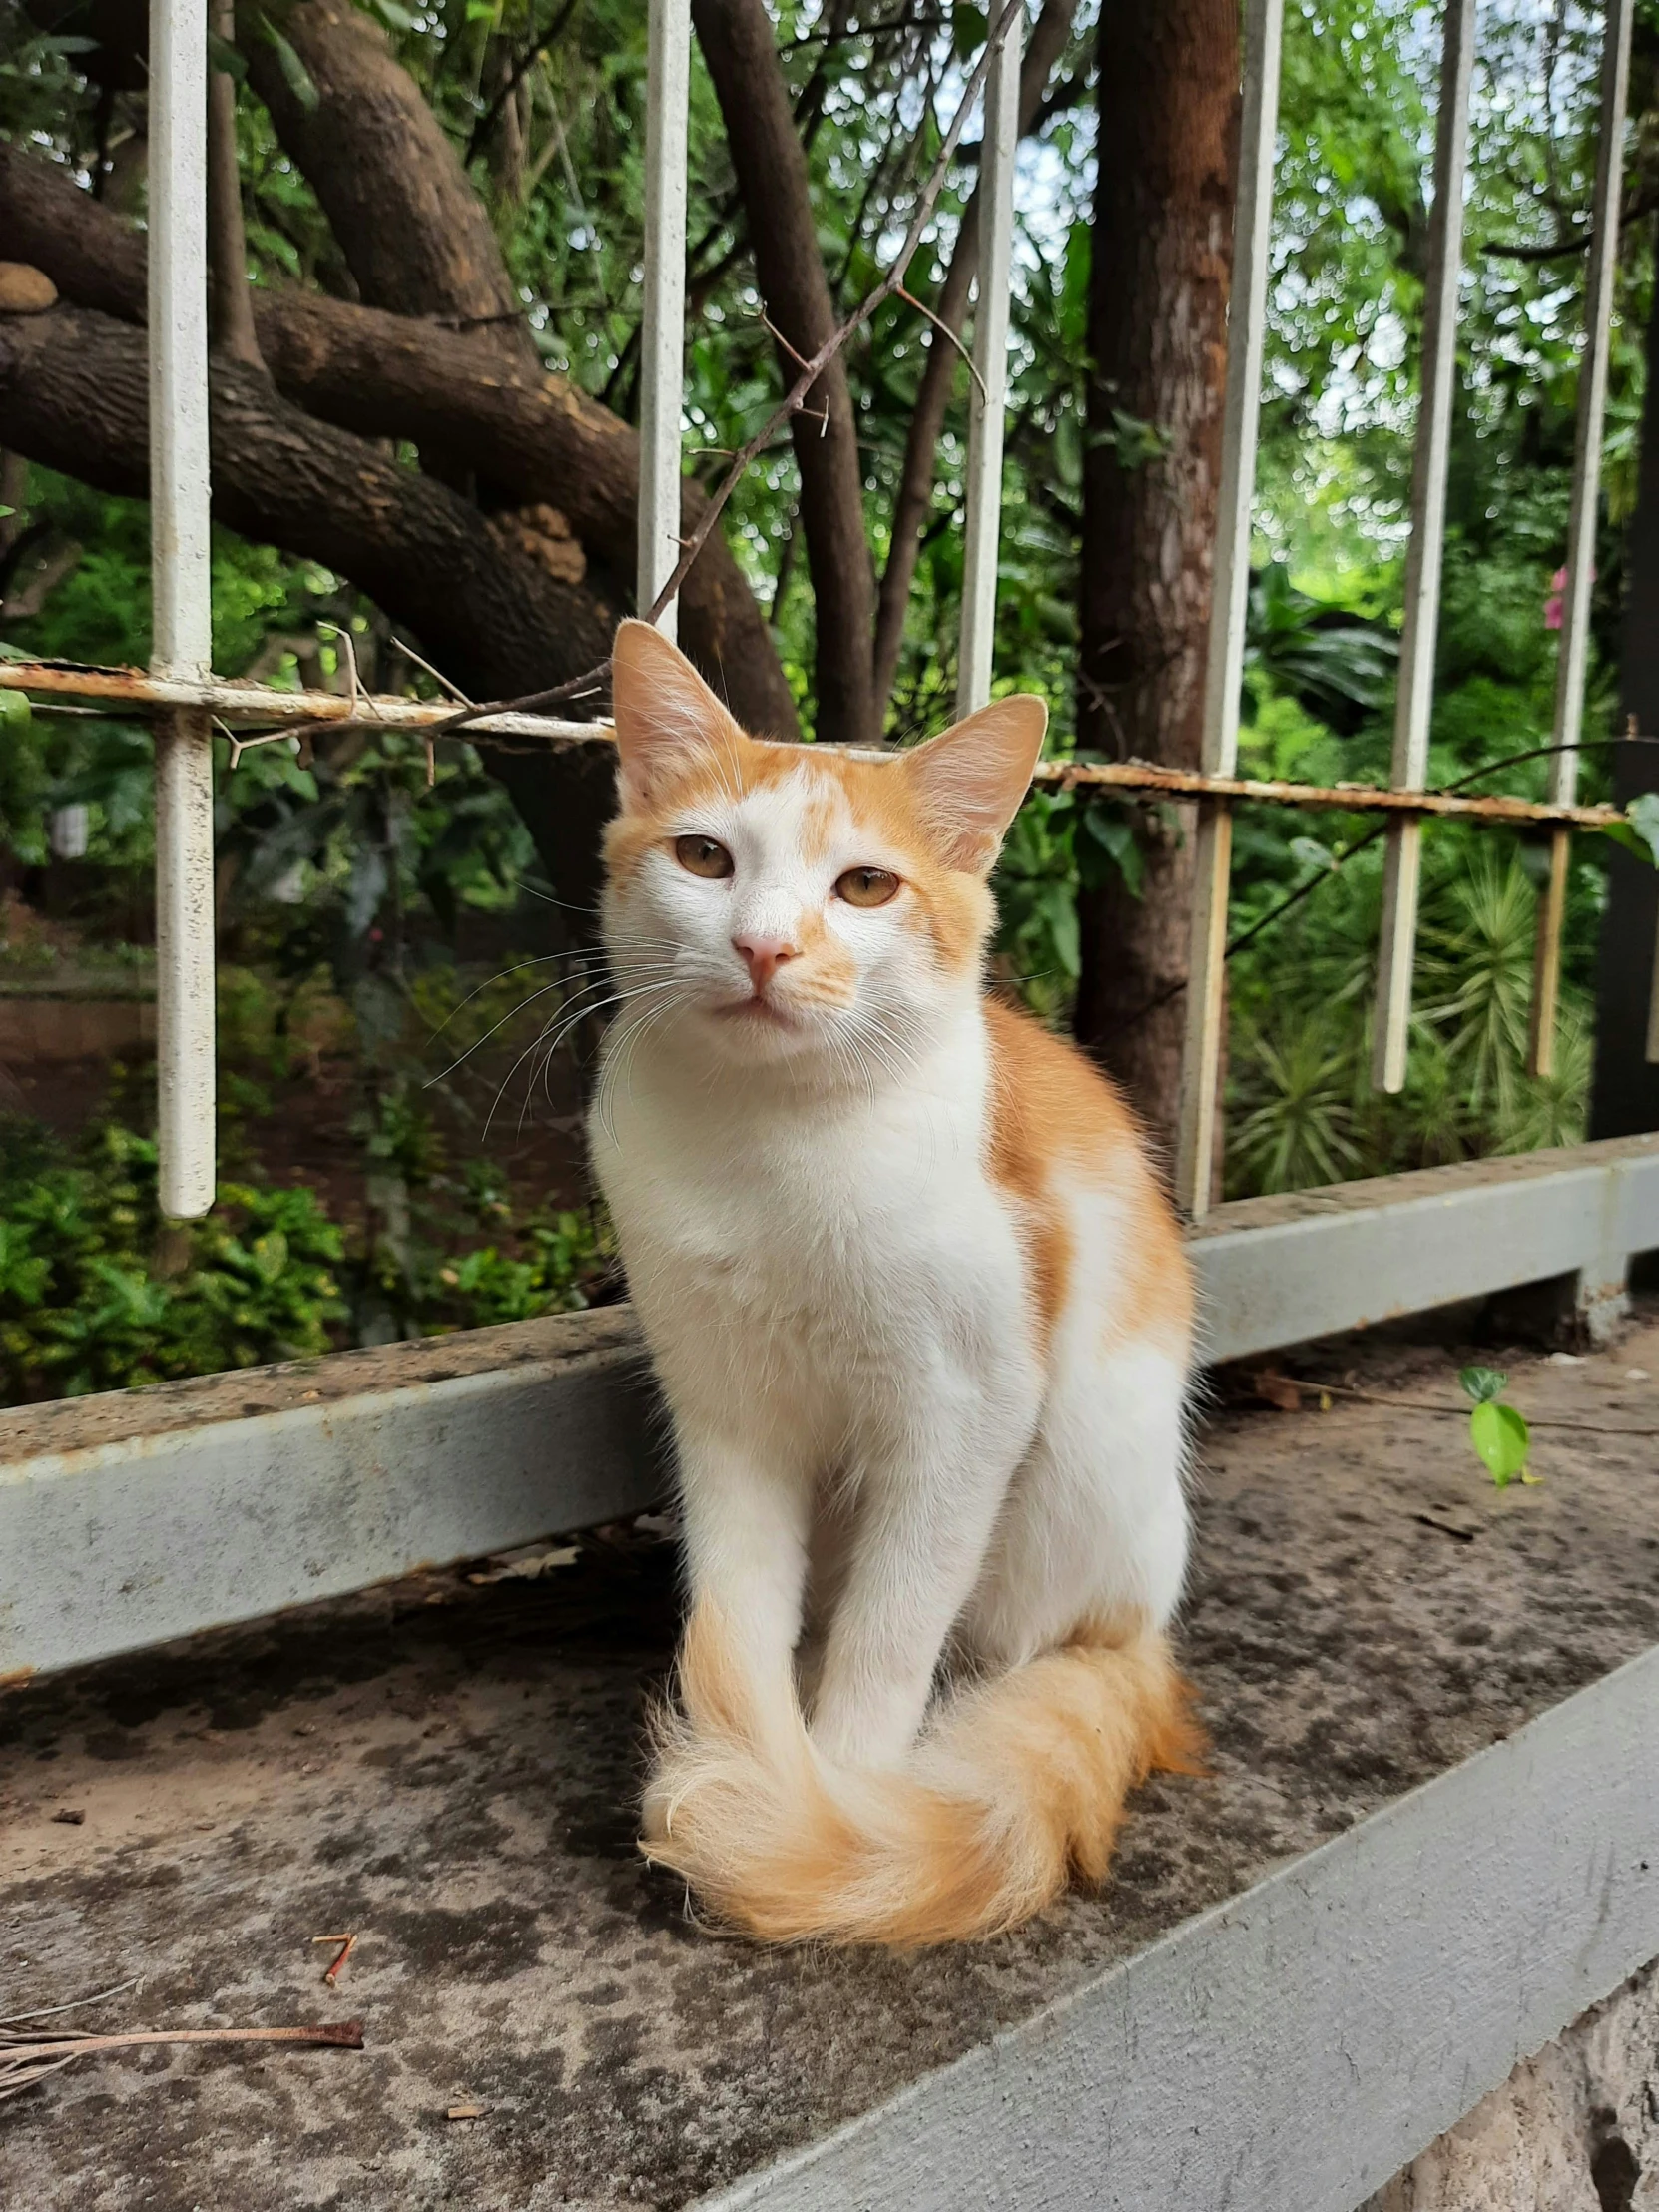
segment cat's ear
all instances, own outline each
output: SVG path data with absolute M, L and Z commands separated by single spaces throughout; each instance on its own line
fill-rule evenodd
M 940 856 L 951 868 L 984 874 L 992 867 L 1003 836 L 1025 795 L 1042 748 L 1048 717 L 1046 705 L 1037 697 L 1020 694 L 998 699 L 923 745 L 900 756 L 901 768 L 912 787 L 923 826 Z
M 736 723 L 687 658 L 652 625 L 631 618 L 620 625 L 612 651 L 613 708 L 625 804 L 645 806 L 689 753 L 731 742 L 740 735 Z

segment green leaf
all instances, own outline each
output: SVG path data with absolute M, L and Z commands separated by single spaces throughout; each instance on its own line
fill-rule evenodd
M 1524 1479 L 1529 1447 L 1528 1423 L 1516 1408 L 1487 1399 L 1476 1404 L 1470 1414 L 1470 1436 L 1474 1449 L 1490 1473 L 1495 1486 L 1503 1488 L 1518 1475 Z
M 276 1284 L 281 1278 L 288 1264 L 289 1250 L 287 1238 L 280 1229 L 274 1229 L 254 1240 L 251 1255 L 257 1272 L 267 1284 Z
M 234 45 L 211 29 L 208 34 L 209 57 L 212 68 L 230 76 L 238 83 L 245 81 L 248 67 L 246 59 Z
M 1647 847 L 1649 857 L 1659 865 L 1659 793 L 1649 792 L 1634 797 L 1626 809 L 1627 819 Z
M 16 690 L 0 690 L 0 731 L 11 736 L 21 735 L 30 725 L 32 718 L 31 704 L 26 694 Z
M 392 28 L 408 33 L 416 28 L 416 18 L 410 10 L 399 4 L 399 0 L 375 0 L 377 11 Z
M 276 53 L 284 80 L 297 101 L 309 113 L 315 113 L 320 103 L 318 91 L 298 54 L 287 39 L 277 30 L 268 16 L 262 19 L 264 34 Z
M 1624 820 L 1605 827 L 1601 832 L 1649 865 L 1659 866 L 1659 793 L 1644 793 L 1631 800 Z
M 1131 895 L 1140 897 L 1144 870 L 1143 857 L 1131 824 L 1122 814 L 1097 804 L 1086 809 L 1082 816 L 1082 827 L 1090 838 L 1114 863 Z M 1088 871 L 1085 863 L 1085 876 L 1092 888 L 1099 879 L 1098 871 Z
M 953 47 L 956 59 L 964 62 L 970 60 L 985 43 L 988 27 L 987 11 L 969 4 L 967 0 L 959 0 L 952 12 Z
M 1459 1382 L 1466 1394 L 1478 1404 L 1495 1400 L 1507 1385 L 1507 1375 L 1501 1371 L 1481 1366 L 1469 1366 L 1459 1373 Z

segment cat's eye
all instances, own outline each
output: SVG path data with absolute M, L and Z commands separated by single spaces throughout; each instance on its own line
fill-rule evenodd
M 848 869 L 838 878 L 834 887 L 837 895 L 850 905 L 862 908 L 878 907 L 890 901 L 900 888 L 900 878 L 890 871 L 876 867 L 865 866 Z
M 674 850 L 679 863 L 688 871 L 699 877 L 714 879 L 730 877 L 734 872 L 734 863 L 731 853 L 722 843 L 708 836 L 693 833 L 680 835 L 675 839 Z

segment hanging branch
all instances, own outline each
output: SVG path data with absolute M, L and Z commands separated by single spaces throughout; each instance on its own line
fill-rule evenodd
M 467 166 L 478 156 L 510 99 L 531 69 L 542 59 L 561 36 L 575 11 L 578 0 L 565 0 L 565 4 L 555 15 L 546 31 L 521 56 L 499 88 L 486 111 L 480 116 L 470 136 L 463 160 Z

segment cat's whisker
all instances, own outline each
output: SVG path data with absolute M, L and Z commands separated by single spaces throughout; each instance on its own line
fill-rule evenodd
M 540 999 L 560 990 L 566 993 L 560 1011 L 589 992 L 605 987 L 611 981 L 608 975 L 594 977 L 571 991 L 563 978 L 557 979 L 523 998 L 505 1015 L 437 1075 L 429 1079 L 424 1087 L 429 1089 L 446 1080 L 477 1051 Z M 658 963 L 666 969 L 669 963 Z
M 566 1008 L 562 1008 L 515 1060 L 498 1089 L 482 1132 L 486 1137 L 501 1103 L 520 1067 L 540 1049 L 551 1031 L 563 1022 L 564 1026 L 558 1028 L 558 1036 L 586 1016 L 631 995 L 625 992 L 600 1000 L 597 1004 L 579 1007 L 565 1020 Z M 641 985 L 641 990 L 659 990 L 672 987 L 672 982 Z M 555 1037 L 552 1049 L 556 1049 L 559 1037 Z M 532 1076 L 531 1089 L 533 1094 L 534 1080 Z M 519 1127 L 522 1132 L 522 1112 Z

